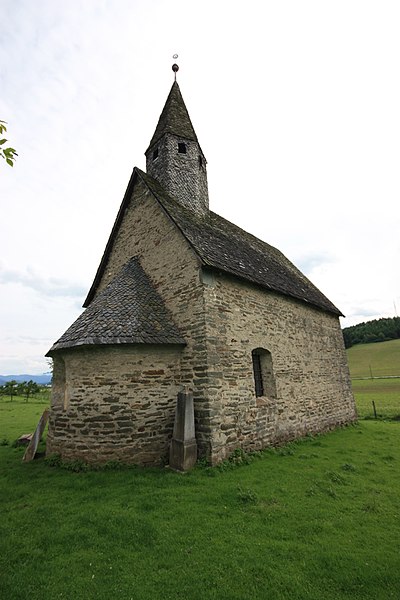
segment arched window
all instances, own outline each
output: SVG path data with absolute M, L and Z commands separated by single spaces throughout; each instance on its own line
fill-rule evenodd
M 252 351 L 252 359 L 255 389 L 256 397 L 265 396 L 271 398 L 276 398 L 276 387 L 271 353 L 267 350 L 263 348 L 257 348 Z

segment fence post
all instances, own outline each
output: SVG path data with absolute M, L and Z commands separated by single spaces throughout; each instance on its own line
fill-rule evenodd
M 377 414 L 376 409 L 375 402 L 376 401 L 372 400 L 373 409 L 374 411 L 374 415 L 375 419 L 377 418 Z

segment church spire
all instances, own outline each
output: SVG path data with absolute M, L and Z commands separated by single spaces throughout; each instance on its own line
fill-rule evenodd
M 178 83 L 174 81 L 158 122 L 156 129 L 150 142 L 149 147 L 145 154 L 157 143 L 164 134 L 168 133 L 197 142 L 197 137 L 181 93 Z
M 206 160 L 200 146 L 178 84 L 175 80 L 172 86 L 146 153 L 146 169 L 148 173 L 160 182 L 168 193 L 184 206 L 203 216 L 208 213 L 208 191 L 206 167 Z

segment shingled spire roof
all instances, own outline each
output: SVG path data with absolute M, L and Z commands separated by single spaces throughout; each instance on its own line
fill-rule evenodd
M 141 266 L 138 258 L 134 257 L 126 263 L 119 273 L 102 292 L 98 294 L 90 306 L 78 318 L 52 347 L 46 355 L 51 356 L 53 352 L 65 348 L 90 345 L 143 343 L 152 344 L 186 344 L 182 337 L 162 299 L 154 288 L 149 278 Z
M 182 96 L 180 90 L 178 83 L 174 81 L 158 122 L 156 129 L 146 152 L 166 133 L 170 133 L 189 140 L 198 141 L 188 112 Z

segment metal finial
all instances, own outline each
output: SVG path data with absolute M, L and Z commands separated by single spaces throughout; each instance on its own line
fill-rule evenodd
M 176 82 L 176 74 L 179 69 L 179 67 L 175 62 L 172 66 L 172 69 L 174 73 L 174 79 Z M 175 59 L 179 58 L 178 57 L 178 54 L 174 54 L 173 57 Z

